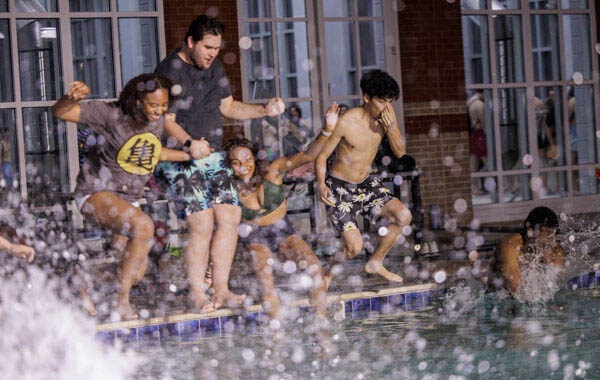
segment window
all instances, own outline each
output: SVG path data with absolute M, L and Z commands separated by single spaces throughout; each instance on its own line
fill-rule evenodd
M 352 107 L 360 104 L 362 97 L 359 86 L 360 78 L 363 72 L 376 68 L 386 70 L 400 82 L 396 43 L 398 31 L 396 13 L 391 10 L 396 1 L 368 0 L 330 0 L 326 1 L 268 0 L 238 0 L 242 74 L 244 101 L 262 103 L 275 96 L 282 97 L 289 109 L 278 118 L 265 118 L 249 122 L 249 136 L 264 147 L 269 158 L 292 154 L 306 145 L 321 128 L 321 116 L 333 101 Z M 386 34 L 395 38 L 387 47 L 384 42 Z
M 78 168 L 77 149 L 77 134 L 74 128 L 67 128 L 65 124 L 54 119 L 49 108 L 64 92 L 72 80 L 84 81 L 92 90 L 89 98 L 114 99 L 127 81 L 136 75 L 153 70 L 157 63 L 160 51 L 164 52 L 163 33 L 158 23 L 162 16 L 162 3 L 151 0 L 0 0 L 0 61 L 3 69 L 0 78 L 0 146 L 3 174 L 0 178 L 0 187 L 14 187 L 35 206 L 48 206 L 57 201 L 52 196 L 69 192 L 73 189 Z M 14 49 L 10 41 L 16 41 Z
M 477 1 L 462 1 L 463 42 L 469 119 L 471 123 L 470 133 L 472 190 L 476 216 L 495 213 L 499 210 L 511 210 L 507 206 L 527 201 L 555 203 L 559 208 L 571 207 L 570 212 L 585 207 L 586 196 L 598 194 L 598 180 L 595 176 L 595 167 L 598 161 L 595 121 L 597 117 L 597 102 L 598 86 L 592 78 L 592 68 L 597 66 L 597 57 L 591 50 L 594 45 L 591 24 L 595 17 L 588 1 L 523 1 L 481 0 Z M 472 106 L 477 95 L 481 97 L 481 117 L 476 118 L 477 106 Z M 482 120 L 478 127 L 475 120 Z

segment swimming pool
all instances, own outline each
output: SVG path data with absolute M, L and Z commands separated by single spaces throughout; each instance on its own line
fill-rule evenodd
M 162 378 L 185 379 L 191 378 L 306 379 L 512 379 L 545 379 L 600 378 L 600 369 L 595 361 L 600 351 L 600 292 L 592 289 L 579 291 L 561 290 L 553 301 L 542 306 L 525 306 L 498 293 L 477 297 L 455 298 L 421 311 L 403 311 L 395 314 L 357 313 L 355 318 L 333 322 L 332 337 L 337 353 L 334 357 L 325 359 L 317 352 L 315 339 L 303 331 L 308 325 L 301 322 L 277 337 L 270 334 L 224 334 L 207 338 L 193 338 L 176 342 L 166 340 L 143 344 L 137 343 L 127 345 L 144 354 L 148 361 L 140 367 L 136 378 Z M 463 294 L 475 294 L 468 288 Z

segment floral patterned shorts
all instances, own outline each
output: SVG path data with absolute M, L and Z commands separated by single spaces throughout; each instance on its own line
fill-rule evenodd
M 341 235 L 343 231 L 348 231 L 358 229 L 357 222 L 357 215 L 360 213 L 369 213 L 373 216 L 389 201 L 393 198 L 390 190 L 381 183 L 381 179 L 376 177 L 370 177 L 361 183 L 352 183 L 329 175 L 326 179 L 325 183 L 331 190 L 336 202 L 336 206 L 327 206 L 327 212 L 337 233 Z
M 161 162 L 158 166 L 156 176 L 167 184 L 170 197 L 175 200 L 176 214 L 182 218 L 193 213 L 212 208 L 214 204 L 227 204 L 238 205 L 237 191 L 232 179 L 232 170 L 225 165 L 223 154 L 219 152 L 214 152 L 207 157 L 196 160 L 176 162 Z

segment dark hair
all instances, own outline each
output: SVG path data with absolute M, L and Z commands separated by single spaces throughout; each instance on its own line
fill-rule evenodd
M 192 37 L 193 41 L 197 42 L 202 40 L 206 34 L 210 34 L 216 36 L 223 35 L 225 31 L 225 25 L 221 22 L 214 18 L 207 15 L 200 15 L 194 20 L 192 22 L 189 27 L 184 39 L 184 42 L 187 42 L 188 37 Z
M 559 224 L 557 215 L 548 207 L 541 206 L 535 208 L 531 210 L 526 219 L 524 225 L 525 230 L 530 228 L 534 229 L 542 227 L 553 228 L 558 228 Z
M 297 105 L 290 105 L 288 109 L 288 113 L 291 117 L 292 116 L 291 113 L 293 109 L 295 109 L 298 115 L 298 118 L 301 118 L 302 116 L 302 112 L 301 108 Z
M 384 99 L 391 99 L 396 100 L 399 96 L 399 86 L 395 79 L 385 72 L 380 70 L 372 70 L 363 75 L 360 82 L 360 87 L 364 95 L 367 95 L 372 98 L 377 97 Z
M 268 169 L 269 164 L 268 160 L 259 157 L 259 147 L 251 141 L 245 138 L 232 138 L 222 145 L 226 154 L 225 159 L 228 166 L 231 166 L 231 155 L 234 149 L 241 147 L 247 148 L 252 152 L 255 162 L 255 170 L 248 184 L 239 181 L 238 186 L 253 190 L 257 184 L 261 183 Z M 234 176 L 234 178 L 238 178 Z
M 143 113 L 140 105 L 143 101 L 146 95 L 152 93 L 158 89 L 165 89 L 169 96 L 169 106 L 173 100 L 171 93 L 172 82 L 168 78 L 161 74 L 155 73 L 148 73 L 139 75 L 133 78 L 126 84 L 119 97 L 116 104 L 122 111 L 124 115 L 132 117 L 134 122 L 141 124 L 146 124 L 146 118 Z

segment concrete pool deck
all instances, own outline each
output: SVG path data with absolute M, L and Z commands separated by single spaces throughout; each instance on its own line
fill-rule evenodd
M 467 276 L 485 282 L 493 248 L 496 241 L 507 233 L 486 233 L 486 245 L 480 249 L 478 257 L 474 259 L 464 250 L 453 249 L 453 240 L 455 235 L 437 231 L 433 235 L 440 251 L 425 255 L 416 253 L 408 248 L 397 246 L 388 255 L 385 264 L 390 270 L 401 274 L 406 279 L 404 284 L 391 283 L 378 276 L 369 276 L 364 273 L 365 256 L 362 254 L 346 263 L 343 273 L 333 279 L 328 294 L 329 314 L 331 318 L 344 319 L 364 318 L 376 314 L 400 313 L 430 308 L 433 303 L 439 300 L 447 288 L 456 285 Z M 186 305 L 187 296 L 184 283 L 183 258 L 164 255 L 158 265 L 149 270 L 143 281 L 132 290 L 131 301 L 136 311 L 144 310 L 144 318 L 119 322 L 112 322 L 109 315 L 99 315 L 96 330 L 101 339 L 112 343 L 116 339 L 132 342 L 167 339 L 182 342 L 189 338 L 190 334 L 196 338 L 240 331 L 247 333 L 260 333 L 265 326 L 266 317 L 258 301 L 257 284 L 253 274 L 242 259 L 235 258 L 230 278 L 230 289 L 236 293 L 245 293 L 255 300 L 252 304 L 236 309 L 222 308 L 213 312 L 200 314 L 188 312 Z M 276 278 L 278 290 L 286 296 L 281 298 L 286 306 L 305 312 L 308 308 L 308 300 L 302 295 L 296 295 L 284 277 Z M 96 269 L 104 274 L 104 283 L 108 279 L 106 273 L 116 273 L 117 263 L 106 259 L 103 264 L 97 265 Z M 101 285 L 100 290 L 109 298 L 116 294 L 115 282 Z M 434 279 L 434 274 L 442 271 L 445 278 L 439 284 Z M 426 236 L 426 240 L 431 242 L 432 236 Z M 323 263 L 328 257 L 321 257 Z

